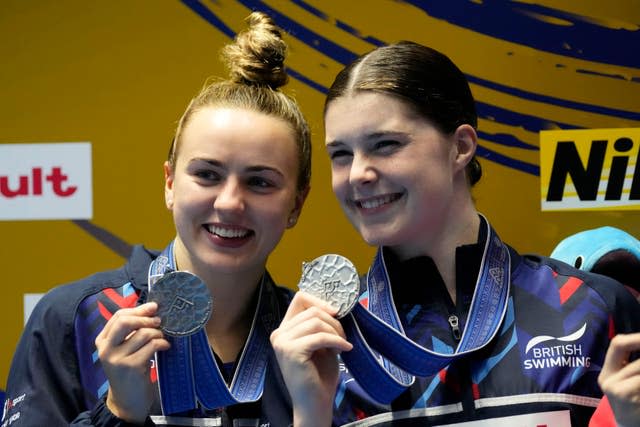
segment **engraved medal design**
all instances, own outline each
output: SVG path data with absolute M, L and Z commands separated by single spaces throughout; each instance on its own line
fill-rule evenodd
M 325 301 L 338 310 L 337 318 L 341 318 L 348 314 L 355 305 L 358 299 L 359 291 L 359 280 L 356 268 L 348 259 L 340 255 L 332 254 L 328 254 L 319 257 L 308 263 L 303 264 L 302 276 L 298 285 L 300 291 L 306 292 L 319 298 Z
M 183 271 L 175 271 L 164 275 L 154 283 L 149 292 L 148 301 L 154 301 L 159 305 L 157 314 L 161 320 L 161 330 L 168 335 L 176 337 L 182 337 L 191 335 L 202 329 L 211 316 L 212 310 L 212 297 L 205 283 L 194 274 Z

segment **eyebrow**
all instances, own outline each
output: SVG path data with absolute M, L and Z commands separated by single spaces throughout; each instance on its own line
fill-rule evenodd
M 346 144 L 340 141 L 332 141 L 325 144 L 326 149 L 327 148 L 333 148 L 341 146 L 346 145 Z
M 224 167 L 222 163 L 216 160 L 203 158 L 196 157 L 189 160 L 189 164 L 192 164 L 197 162 L 201 162 L 206 163 L 212 166 L 220 167 Z
M 282 172 L 278 169 L 270 166 L 264 165 L 254 165 L 246 168 L 245 171 L 250 172 L 272 172 L 277 174 L 281 176 L 284 176 Z M 199 158 L 192 158 L 189 163 L 199 162 L 203 162 L 215 167 L 223 168 L 224 170 L 225 166 L 222 162 L 213 159 Z
M 395 136 L 403 136 L 408 134 L 402 131 L 377 131 L 370 133 L 366 134 L 363 139 L 364 141 L 375 140 L 386 137 Z M 333 140 L 325 144 L 326 147 L 336 147 L 342 145 L 348 145 L 340 140 Z

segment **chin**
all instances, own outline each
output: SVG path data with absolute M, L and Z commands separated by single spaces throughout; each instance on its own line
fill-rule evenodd
M 360 227 L 358 230 L 362 237 L 368 245 L 372 246 L 381 247 L 379 246 L 392 247 L 402 245 L 408 243 L 409 239 L 413 236 L 413 233 L 401 233 L 401 230 L 394 229 L 390 224 L 382 224 L 377 227 Z
M 366 243 L 371 246 L 385 246 L 388 244 L 386 239 L 384 235 L 374 229 L 364 228 L 359 228 L 358 231 L 361 236 Z

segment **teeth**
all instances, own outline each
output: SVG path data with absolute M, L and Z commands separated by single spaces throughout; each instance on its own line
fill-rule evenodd
M 387 195 L 379 198 L 373 199 L 372 199 L 360 202 L 359 203 L 363 208 L 367 209 L 371 209 L 376 208 L 384 204 L 391 202 L 395 198 L 391 195 Z
M 246 236 L 250 231 L 243 229 L 231 228 L 227 228 L 216 226 L 208 226 L 208 231 L 213 234 L 226 238 L 238 238 Z

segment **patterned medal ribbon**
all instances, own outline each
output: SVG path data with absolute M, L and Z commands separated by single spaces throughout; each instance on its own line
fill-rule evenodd
M 355 379 L 371 397 L 382 403 L 390 403 L 415 381 L 414 375 L 424 377 L 433 375 L 459 357 L 486 346 L 497 333 L 506 313 L 509 291 L 510 269 L 510 254 L 483 216 L 483 223 L 487 228 L 487 237 L 467 323 L 460 341 L 454 353 L 441 353 L 425 348 L 406 337 L 393 301 L 390 283 L 381 247 L 378 251 L 367 276 L 367 287 L 369 299 L 368 308 L 356 303 L 352 310 L 340 319 L 348 340 L 353 344 L 353 350 L 340 354 L 346 366 Z M 304 283 L 308 275 L 304 270 L 300 286 L 302 291 L 314 287 Z M 322 292 L 315 292 L 316 296 L 326 299 Z
M 198 401 L 205 409 L 214 409 L 240 403 L 257 401 L 262 396 L 269 346 L 269 335 L 276 326 L 275 320 L 269 309 L 270 289 L 263 278 L 260 287 L 257 306 L 249 335 L 229 388 L 217 364 L 203 327 L 206 322 L 202 317 L 195 316 L 197 325 L 179 325 L 183 319 L 169 320 L 161 318 L 161 327 L 171 345 L 169 350 L 155 353 L 156 362 L 163 415 L 170 415 L 198 408 Z M 202 294 L 192 289 L 198 285 L 194 279 L 188 277 L 179 279 L 172 276 L 178 273 L 193 276 L 185 272 L 175 272 L 173 241 L 152 263 L 149 270 L 149 300 L 152 301 L 160 293 L 156 288 L 162 289 L 187 287 L 185 283 L 190 284 L 189 288 L 193 295 L 162 296 L 163 300 L 159 301 L 159 313 L 168 312 L 160 306 L 163 301 L 170 301 L 168 305 L 192 306 L 204 306 Z M 168 276 L 171 281 L 169 285 L 165 285 Z M 205 292 L 209 293 L 205 285 Z

